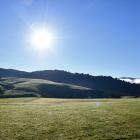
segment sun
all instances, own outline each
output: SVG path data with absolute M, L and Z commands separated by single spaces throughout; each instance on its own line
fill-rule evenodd
M 54 43 L 54 36 L 52 32 L 46 28 L 42 27 L 36 29 L 35 30 L 34 28 L 31 34 L 31 38 L 30 41 L 33 47 L 37 49 L 38 50 L 50 49 L 53 45 Z

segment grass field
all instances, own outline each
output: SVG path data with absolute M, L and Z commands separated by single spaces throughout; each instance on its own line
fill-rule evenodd
M 87 99 L 81 100 L 52 99 L 42 98 L 14 98 L 12 99 L 0 99 L 0 140 L 65 140 L 69 139 L 76 140 L 109 140 L 113 139 L 118 140 L 128 139 L 133 140 L 140 140 L 140 99 L 109 99 L 95 100 L 97 99 L 91 100 L 92 99 L 86 100 Z

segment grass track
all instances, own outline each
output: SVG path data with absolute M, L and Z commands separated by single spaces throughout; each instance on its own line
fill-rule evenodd
M 116 139 L 121 140 L 126 139 L 133 140 L 140 140 L 140 99 L 108 99 L 98 100 L 94 99 L 94 100 L 88 99 L 81 100 L 73 99 L 75 100 L 59 99 L 35 98 L 12 98 L 10 99 L 0 99 L 0 140 L 65 140 L 69 139 L 76 140 L 107 140 Z

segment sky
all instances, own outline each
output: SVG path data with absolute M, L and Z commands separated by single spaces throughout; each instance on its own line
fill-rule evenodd
M 5 68 L 10 68 L 29 71 L 52 69 L 66 70 L 71 72 L 88 73 L 94 75 L 109 75 L 115 77 L 127 76 L 134 77 L 140 77 L 140 63 L 139 59 L 140 51 L 140 0 L 0 0 L 0 67 Z M 36 27 L 40 28 L 43 26 L 48 27 L 55 36 L 55 42 L 51 50 L 45 49 L 41 54 L 37 49 L 33 48 L 29 42 L 32 30 L 32 27 Z

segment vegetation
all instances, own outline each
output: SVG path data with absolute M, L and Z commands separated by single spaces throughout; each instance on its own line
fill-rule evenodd
M 4 90 L 2 86 L 0 84 L 0 94 L 1 96 L 4 92 Z
M 74 99 L 74 100 L 57 99 L 37 98 L 11 98 L 9 99 L 0 99 L 0 139 L 5 140 L 66 140 L 70 139 L 79 140 L 112 140 L 110 139 L 119 140 L 124 140 L 122 139 L 129 140 L 140 140 L 140 111 L 139 113 L 140 107 L 140 99 L 110 99 L 96 100 L 88 99 L 78 100 Z
M 97 96 L 97 95 L 93 93 L 97 92 L 96 93 L 99 91 L 94 91 L 89 88 L 87 88 L 79 86 L 69 84 L 59 83 L 54 82 L 46 80 L 38 79 L 20 78 L 13 77 L 10 77 L 6 78 L 1 78 L 1 82 L 0 83 L 3 87 L 5 90 L 4 95 L 3 93 L 0 97 L 41 97 L 61 98 L 86 98 L 90 97 L 92 98 Z
M 0 76 L 3 77 L 15 77 L 19 78 L 19 82 L 20 82 L 20 78 L 40 79 L 39 82 L 41 81 L 42 83 L 41 85 L 37 86 L 38 91 L 40 91 L 39 94 L 40 95 L 44 97 L 68 98 L 89 98 L 87 97 L 94 98 L 111 98 L 109 97 L 117 98 L 124 97 L 122 96 L 140 97 L 140 85 L 138 84 L 133 84 L 119 80 L 120 79 L 113 78 L 109 76 L 94 76 L 87 74 L 72 73 L 64 71 L 54 70 L 37 71 L 33 72 L 26 72 L 8 69 L 0 69 Z M 43 84 L 45 82 L 41 79 L 48 80 L 50 81 L 48 82 L 58 83 L 56 84 L 45 84 L 47 83 Z M 26 90 L 27 95 L 25 95 L 24 89 L 22 92 L 19 96 L 23 95 L 28 96 L 31 96 L 27 92 L 28 90 L 29 92 L 29 88 Z M 93 90 L 91 91 L 86 91 L 82 88 L 87 88 Z M 38 96 L 38 93 L 34 94 L 32 90 L 31 91 L 33 96 Z M 76 88 L 71 88 L 71 86 L 69 85 L 76 86 Z M 81 90 L 77 90 L 80 88 L 77 88 L 78 86 L 83 89 Z M 5 86 L 13 86 L 13 84 L 11 85 L 7 85 L 3 85 Z M 32 88 L 32 84 L 28 84 L 30 85 L 27 87 L 31 86 Z M 18 81 L 14 85 L 17 84 L 19 85 Z M 17 91 L 16 95 L 20 93 L 18 92 Z

